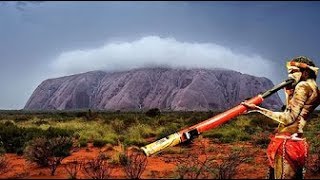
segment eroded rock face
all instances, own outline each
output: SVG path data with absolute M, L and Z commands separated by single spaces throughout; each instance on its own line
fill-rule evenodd
M 96 71 L 53 79 L 46 80 L 38 86 L 26 104 L 25 109 L 41 110 L 56 109 L 80 109 L 84 108 L 114 110 L 134 110 L 156 108 L 163 110 L 183 111 L 186 110 L 198 111 L 217 110 L 223 110 L 230 109 L 244 100 L 252 97 L 273 87 L 274 85 L 269 79 L 251 76 L 234 71 L 222 69 L 192 69 L 188 70 L 184 69 L 156 68 L 142 68 L 130 71 L 107 73 L 109 72 Z M 277 93 L 266 99 L 261 106 L 273 109 L 280 109 L 283 104 Z

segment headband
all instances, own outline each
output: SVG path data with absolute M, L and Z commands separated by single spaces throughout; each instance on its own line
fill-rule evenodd
M 317 76 L 318 70 L 319 68 L 318 67 L 310 66 L 305 63 L 291 61 L 287 62 L 287 65 L 286 65 L 288 69 L 290 66 L 295 66 L 300 68 L 304 68 L 304 69 L 308 68 L 313 71 L 314 71 Z

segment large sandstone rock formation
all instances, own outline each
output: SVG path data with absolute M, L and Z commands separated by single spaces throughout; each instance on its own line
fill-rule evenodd
M 43 81 L 36 89 L 26 104 L 25 109 L 35 110 L 64 109 L 81 109 L 86 108 L 112 110 L 134 110 L 156 108 L 163 110 L 175 110 L 173 111 L 186 110 L 202 111 L 213 110 L 225 110 L 231 108 L 246 99 L 254 96 L 271 88 L 275 85 L 267 78 L 256 77 L 229 70 L 221 69 L 188 69 L 152 68 L 142 68 L 123 72 L 114 72 L 110 73 L 101 71 L 95 71 L 47 80 Z M 263 101 L 262 106 L 273 109 L 279 109 L 283 105 L 277 93 Z

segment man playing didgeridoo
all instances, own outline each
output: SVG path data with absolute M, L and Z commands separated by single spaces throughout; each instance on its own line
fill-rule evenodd
M 308 152 L 308 144 L 303 136 L 303 128 L 309 120 L 311 112 L 320 104 L 320 93 L 316 84 L 316 80 L 318 69 L 313 62 L 313 61 L 308 58 L 303 56 L 299 56 L 287 62 L 288 77 L 294 79 L 294 83 L 285 88 L 286 102 L 286 109 L 282 112 L 276 112 L 245 102 L 241 103 L 250 109 L 248 112 L 258 112 L 280 123 L 272 137 L 267 149 L 267 154 L 270 167 L 269 178 L 274 179 L 303 179 L 303 170 Z

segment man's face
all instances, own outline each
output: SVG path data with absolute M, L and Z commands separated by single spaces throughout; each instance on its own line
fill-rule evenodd
M 291 85 L 295 85 L 294 86 L 301 80 L 302 74 L 302 73 L 298 67 L 293 66 L 289 66 L 287 67 L 288 71 L 288 77 L 293 79 L 296 81 Z

